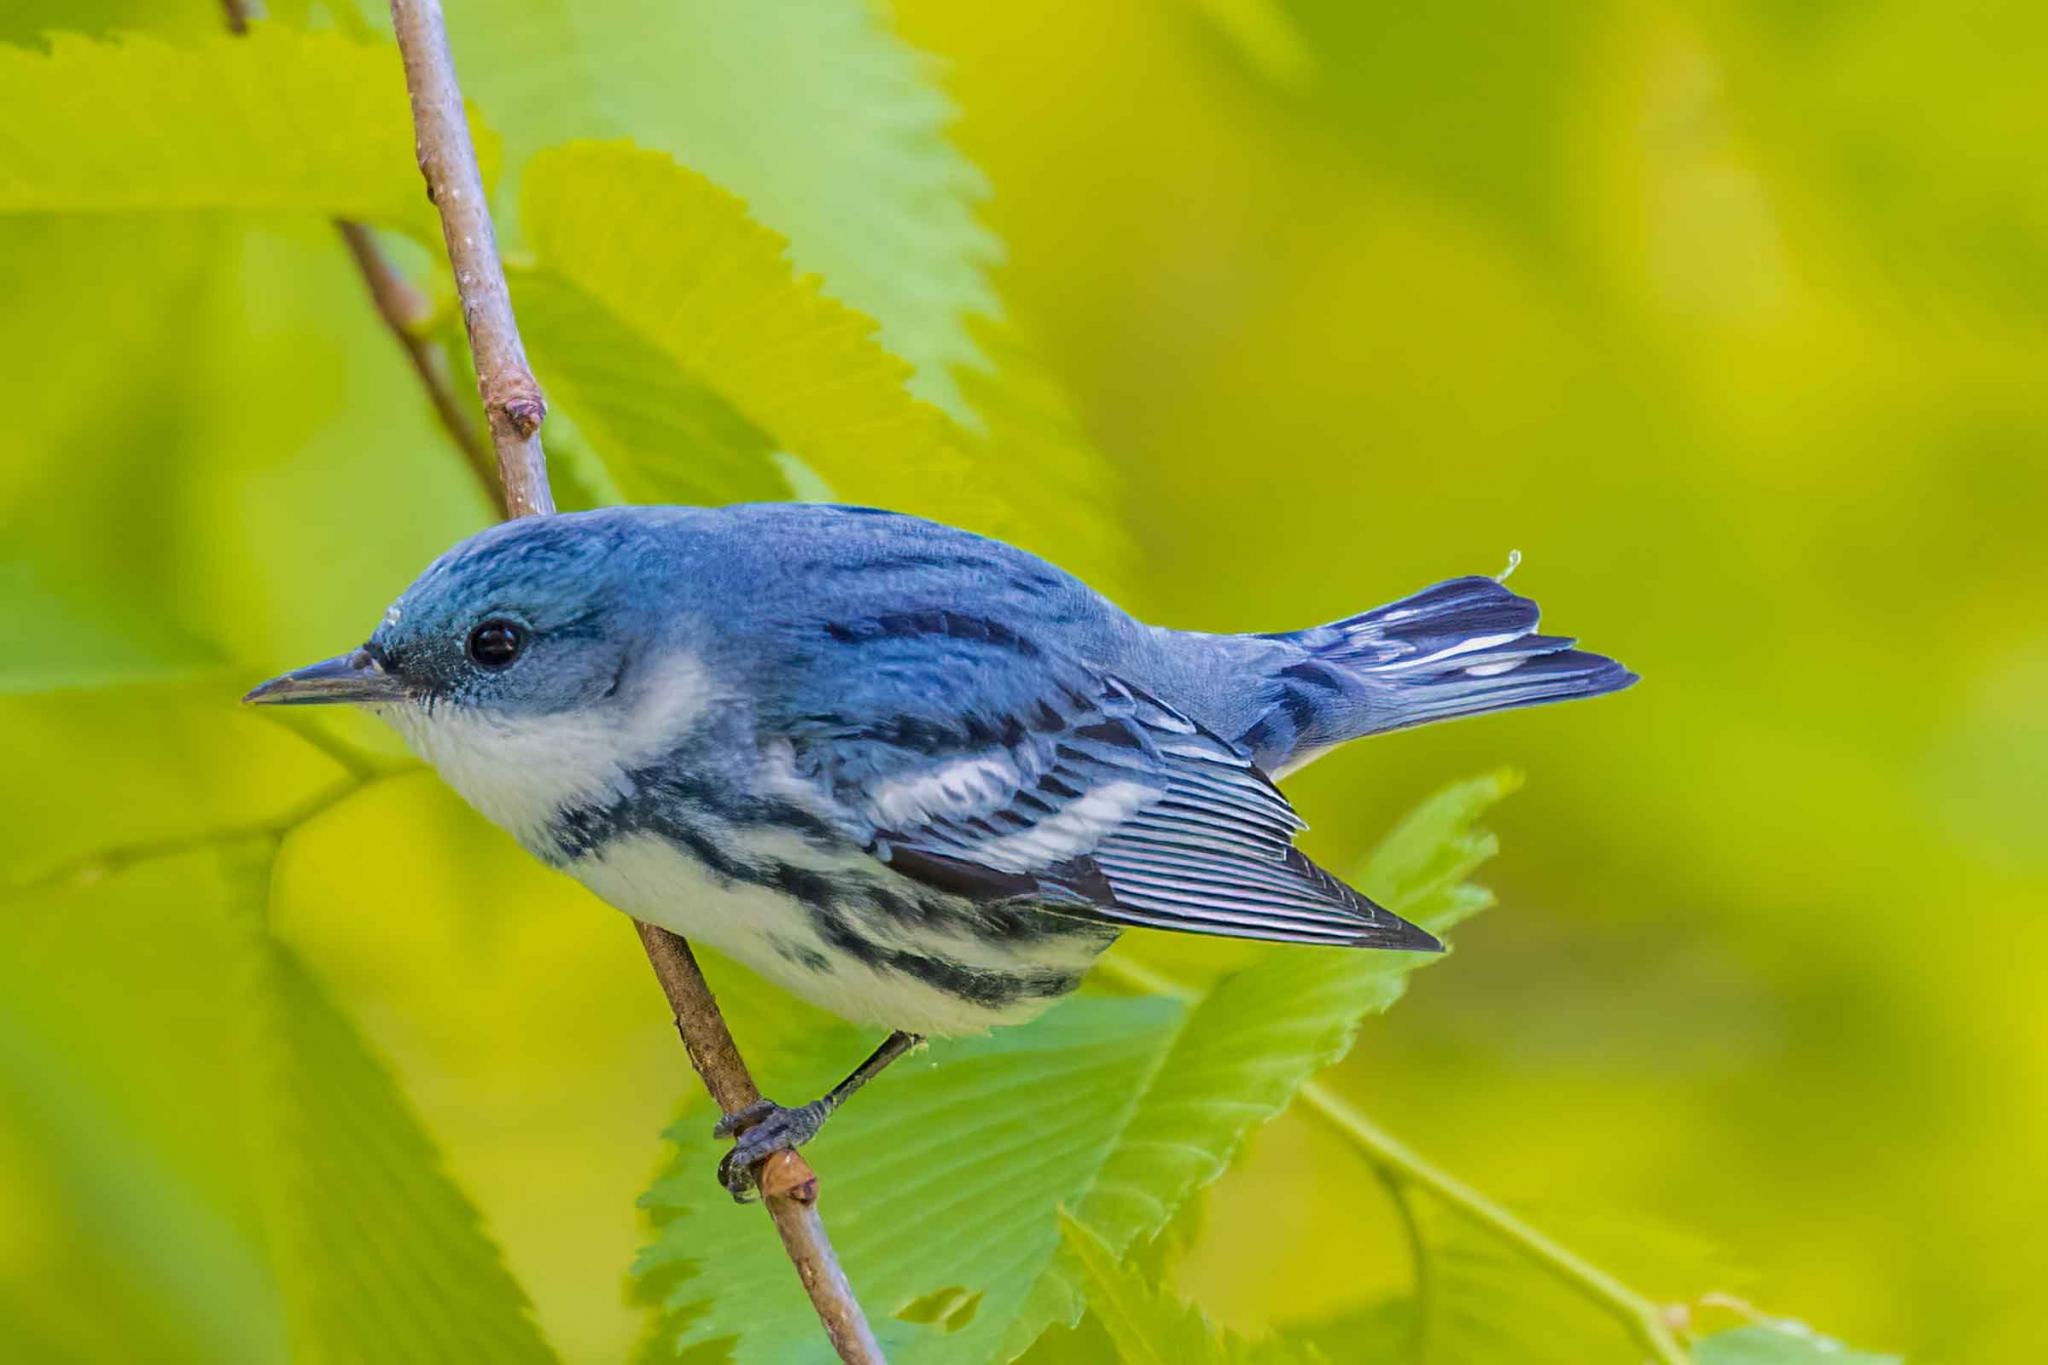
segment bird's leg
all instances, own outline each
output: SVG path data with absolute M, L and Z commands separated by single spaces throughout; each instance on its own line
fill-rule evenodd
M 829 1115 L 888 1065 L 923 1042 L 922 1035 L 896 1030 L 848 1075 L 821 1098 L 799 1107 L 789 1109 L 763 1098 L 741 1110 L 721 1117 L 714 1129 L 714 1137 L 736 1137 L 735 1144 L 719 1163 L 718 1177 L 739 1203 L 750 1200 L 757 1181 L 757 1164 L 776 1151 L 794 1149 L 815 1137 Z

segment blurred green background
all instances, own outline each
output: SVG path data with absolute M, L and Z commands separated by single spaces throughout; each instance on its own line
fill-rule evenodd
M 1151 621 L 1217 631 L 1293 628 L 1524 556 L 1514 586 L 1647 680 L 1625 697 L 1396 735 L 1335 755 L 1288 784 L 1320 859 L 1347 868 L 1417 799 L 1450 779 L 1510 762 L 1528 787 L 1499 811 L 1498 906 L 1360 1042 L 1342 1082 L 1389 1130 L 1661 1296 L 1725 1288 L 1916 1361 L 2037 1359 L 2048 1158 L 2048 554 L 2048 12 L 2035 5 L 1048 0 L 1028 5 L 898 0 L 892 24 L 959 109 L 950 137 L 988 182 L 979 213 L 1001 298 L 1119 477 L 1100 508 L 1133 542 L 1120 596 Z M 260 676 L 347 647 L 427 559 L 489 518 L 319 213 L 275 211 L 56 212 L 13 204 L 0 221 L 0 356 L 8 418 L 0 507 L 10 693 L 0 698 L 6 866 L 27 876 L 100 848 L 273 820 L 334 778 L 326 758 L 231 701 Z M 266 919 L 386 1059 L 567 1357 L 617 1359 L 641 1332 L 621 1293 L 659 1132 L 689 1080 L 632 935 L 580 890 L 534 866 L 426 775 L 413 773 L 322 813 L 283 844 Z M 129 888 L 143 940 L 101 960 L 87 917 L 34 908 L 0 975 L 0 1322 L 92 1350 L 98 1299 L 51 1289 L 109 1277 L 149 1219 L 64 1163 L 99 1145 L 184 1171 L 201 1206 L 241 1178 L 241 1157 L 211 1140 L 188 1053 L 138 1061 L 131 1048 L 219 1009 L 221 973 L 166 902 Z M 1290 1115 L 1266 1129 L 1213 1194 L 1179 1287 L 1245 1330 L 1328 1317 L 1404 1283 L 1398 1225 L 1325 1134 Z M 806 186 L 745 168 L 781 145 L 734 106 L 662 140 L 635 122 L 654 82 L 564 118 L 560 134 L 631 132 L 731 186 L 806 256 Z M 477 116 L 503 133 L 509 186 L 557 98 L 473 0 L 450 16 Z M 40 30 L 210 29 L 214 7 L 104 3 L 0 6 L 0 39 L 35 54 Z M 637 6 L 616 0 L 570 15 L 587 63 L 633 47 Z M 827 5 L 810 3 L 777 81 L 835 59 Z M 272 22 L 355 29 L 346 10 L 277 4 Z M 680 87 L 752 78 L 709 62 Z M 1060 555 L 1057 514 L 1032 542 Z M 55 1074 L 108 1078 L 74 1095 Z

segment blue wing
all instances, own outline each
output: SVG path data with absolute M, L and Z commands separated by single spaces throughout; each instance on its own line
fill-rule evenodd
M 907 876 L 980 900 L 1024 900 L 1079 917 L 1115 924 L 1288 942 L 1436 950 L 1439 942 L 1346 886 L 1292 847 L 1303 822 L 1250 758 L 1161 700 L 1107 673 L 1057 656 L 1008 624 L 958 611 L 931 609 L 820 623 L 785 675 L 789 688 L 769 728 L 788 740 L 799 775 L 827 788 L 857 819 L 871 853 Z

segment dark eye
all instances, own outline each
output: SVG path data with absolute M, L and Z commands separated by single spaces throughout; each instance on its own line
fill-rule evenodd
M 467 651 L 470 659 L 479 666 L 490 669 L 503 669 L 515 660 L 526 642 L 526 631 L 516 623 L 501 619 L 491 619 L 477 626 L 468 636 Z

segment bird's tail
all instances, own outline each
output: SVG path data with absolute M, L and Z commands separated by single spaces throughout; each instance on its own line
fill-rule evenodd
M 1474 576 L 1445 581 L 1385 606 L 1323 626 L 1262 638 L 1290 643 L 1307 654 L 1276 672 L 1283 695 L 1244 738 L 1270 772 L 1288 771 L 1336 742 L 1435 721 L 1614 692 L 1637 682 L 1637 675 L 1610 658 L 1574 648 L 1574 639 L 1536 634 L 1540 608 L 1493 578 Z
M 1612 692 L 1634 684 L 1638 676 L 1610 658 L 1575 648 L 1576 639 L 1535 634 L 1540 612 L 1536 602 L 1515 594 L 1494 578 L 1474 576 L 1444 581 L 1386 606 L 1300 634 L 1301 641 L 1321 660 L 1355 669 L 1378 686 L 1378 714 L 1364 733 L 1375 733 L 1435 721 Z

